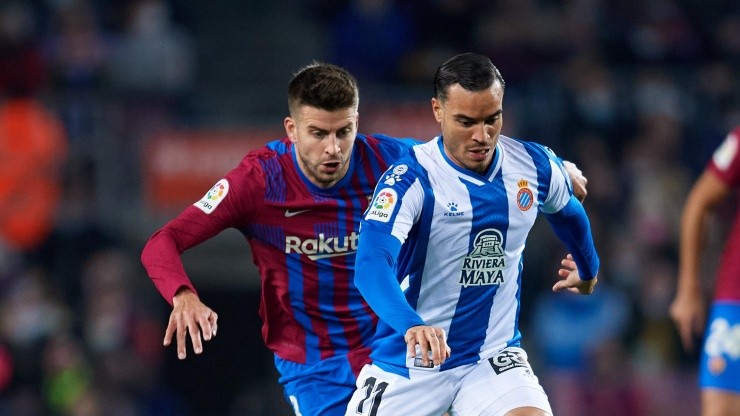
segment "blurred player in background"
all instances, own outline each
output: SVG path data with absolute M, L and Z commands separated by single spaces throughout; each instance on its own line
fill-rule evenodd
M 677 326 L 684 347 L 688 350 L 694 349 L 694 339 L 704 331 L 706 321 L 705 304 L 700 277 L 700 259 L 704 244 L 706 216 L 717 204 L 727 199 L 734 189 L 740 188 L 740 126 L 737 126 L 727 137 L 714 154 L 703 173 L 693 186 L 684 207 L 681 225 L 679 276 L 676 296 L 670 308 L 670 313 Z M 710 309 L 709 324 L 700 358 L 699 378 L 703 416 L 721 416 L 740 415 L 740 208 L 724 249 L 719 266 L 713 302 Z
M 142 261 L 159 292 L 173 307 L 163 342 L 168 346 L 175 337 L 179 359 L 186 359 L 186 337 L 189 333 L 195 354 L 202 353 L 203 341 L 209 341 L 217 332 L 217 314 L 201 301 L 185 272 L 180 257 L 183 252 L 231 227 L 238 229 L 247 239 L 261 277 L 261 302 L 262 334 L 265 344 L 275 355 L 275 362 L 286 397 L 296 413 L 305 416 L 343 414 L 355 387 L 356 376 L 364 364 L 369 363 L 370 343 L 378 320 L 354 286 L 354 264 L 361 215 L 367 208 L 378 178 L 388 166 L 419 142 L 380 135 L 368 136 L 357 133 L 359 94 L 355 79 L 344 69 L 332 65 L 316 63 L 300 70 L 290 82 L 288 90 L 289 116 L 283 121 L 287 136 L 248 153 L 239 165 L 213 186 L 204 197 L 154 234 L 143 249 Z M 577 168 L 571 164 L 571 174 L 585 197 L 585 179 Z
M 503 415 L 536 416 L 553 414 L 547 397 L 529 365 L 526 352 L 520 348 L 521 335 L 518 328 L 523 251 L 528 233 L 541 211 L 573 255 L 564 260 L 554 289 L 590 294 L 595 286 L 600 262 L 592 241 L 589 221 L 580 202 L 573 196 L 570 181 L 559 159 L 546 146 L 502 136 L 504 81 L 488 57 L 469 53 L 456 56 L 441 65 L 435 74 L 432 108 L 443 134 L 427 143 L 414 146 L 409 155 L 397 161 L 381 176 L 372 203 L 362 220 L 355 276 L 357 287 L 380 319 L 371 354 L 373 363 L 364 367 L 345 415 L 437 415 L 447 411 L 454 415 Z

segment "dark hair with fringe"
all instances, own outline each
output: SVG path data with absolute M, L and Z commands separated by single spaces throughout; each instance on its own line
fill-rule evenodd
M 291 115 L 295 114 L 300 106 L 305 105 L 328 111 L 332 111 L 359 106 L 359 92 L 355 78 L 346 70 L 338 66 L 325 63 L 313 62 L 307 66 L 299 70 L 293 77 L 288 86 L 288 104 Z
M 444 62 L 437 70 L 434 79 L 434 96 L 439 100 L 444 102 L 447 98 L 447 93 L 450 86 L 458 83 L 466 90 L 474 92 L 480 91 L 491 87 L 495 81 L 499 81 L 503 90 L 505 87 L 505 83 L 498 69 L 496 68 L 488 57 L 474 53 L 464 53 L 455 56 Z

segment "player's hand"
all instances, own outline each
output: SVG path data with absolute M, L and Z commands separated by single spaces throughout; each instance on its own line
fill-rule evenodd
M 687 351 L 693 351 L 694 345 L 694 337 L 703 334 L 706 316 L 703 296 L 698 289 L 691 293 L 685 291 L 679 290 L 669 309 L 670 315 L 676 325 L 682 344 Z
M 422 363 L 425 367 L 429 365 L 429 350 L 432 354 L 432 362 L 436 365 L 442 364 L 446 359 L 450 357 L 451 351 L 446 341 L 446 334 L 443 329 L 429 326 L 422 325 L 412 327 L 408 329 L 404 337 L 407 344 L 407 351 L 408 357 L 416 357 L 416 345 L 419 345 L 421 355 Z
M 564 159 L 563 164 L 566 171 L 570 177 L 573 187 L 573 191 L 574 195 L 580 202 L 584 201 L 587 195 L 587 191 L 586 187 L 588 182 L 587 178 L 583 175 L 582 171 L 573 163 Z
M 174 334 L 176 339 L 178 359 L 182 360 L 186 358 L 186 337 L 189 333 L 195 355 L 203 352 L 202 340 L 209 341 L 217 334 L 217 321 L 218 317 L 216 313 L 200 301 L 197 295 L 189 289 L 183 289 L 176 294 L 173 299 L 173 307 L 166 330 L 163 345 L 170 346 Z
M 597 278 L 595 277 L 590 280 L 583 280 L 581 279 L 575 262 L 569 253 L 566 258 L 561 261 L 561 269 L 558 270 L 558 275 L 564 278 L 556 282 L 552 289 L 553 291 L 557 292 L 566 289 L 574 293 L 581 294 L 590 294 L 592 293 L 597 282 Z

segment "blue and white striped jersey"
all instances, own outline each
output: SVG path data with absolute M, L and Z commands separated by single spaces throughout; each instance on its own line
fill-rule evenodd
M 519 344 L 521 336 L 518 326 L 522 264 L 522 255 L 527 237 L 539 211 L 545 213 L 558 234 L 571 250 L 583 279 L 595 277 L 599 262 L 592 241 L 588 220 L 582 207 L 572 195 L 570 180 L 558 158 L 547 148 L 538 144 L 500 136 L 493 161 L 488 171 L 481 174 L 459 167 L 445 155 L 441 137 L 414 147 L 411 154 L 392 165 L 381 178 L 361 224 L 355 283 L 380 318 L 371 356 L 377 366 L 406 376 L 409 368 L 421 365 L 419 360 L 407 357 L 403 335 L 409 327 L 423 324 L 445 328 L 453 355 L 441 366 L 429 370 L 439 371 L 489 358 L 505 347 Z

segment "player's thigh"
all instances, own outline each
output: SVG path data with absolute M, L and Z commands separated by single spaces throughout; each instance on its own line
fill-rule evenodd
M 441 415 L 448 409 L 454 394 L 454 388 L 450 381 L 448 372 L 440 372 L 412 371 L 409 378 L 385 371 L 374 365 L 365 365 L 359 375 L 357 382 L 357 387 L 347 407 L 346 416 L 385 416 L 408 415 L 428 415 L 432 416 Z
M 451 414 L 457 416 L 551 415 L 552 411 L 547 396 L 528 362 L 526 353 L 521 348 L 506 348 L 490 359 L 482 361 L 464 378 L 459 391 L 453 403 Z M 513 414 L 507 413 L 516 410 Z
M 282 375 L 280 381 L 283 385 L 285 397 L 293 409 L 295 414 L 299 416 L 335 416 L 344 415 L 347 404 L 355 389 L 356 379 L 349 361 L 344 356 L 338 356 L 315 363 L 306 365 L 297 363 L 275 360 Z
M 740 394 L 716 389 L 703 389 L 701 393 L 702 409 L 702 416 L 740 416 Z
M 724 391 L 740 395 L 740 341 L 740 305 L 728 303 L 716 303 L 712 305 L 707 331 L 699 363 L 699 384 L 702 389 L 711 389 Z
M 328 380 L 306 378 L 308 379 L 298 380 L 284 385 L 284 394 L 296 416 L 339 416 L 344 415 L 349 401 L 355 389 L 354 385 L 341 384 L 327 381 Z

